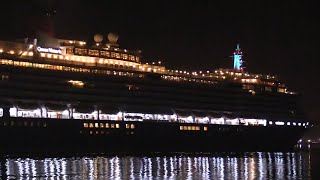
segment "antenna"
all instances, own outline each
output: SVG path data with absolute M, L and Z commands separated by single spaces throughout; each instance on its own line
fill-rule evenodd
M 234 67 L 233 68 L 238 71 L 243 71 L 243 70 L 242 63 L 243 65 L 242 57 L 242 55 L 243 57 L 242 52 L 240 48 L 240 44 L 238 43 L 237 42 L 237 46 L 233 54 L 234 63 Z

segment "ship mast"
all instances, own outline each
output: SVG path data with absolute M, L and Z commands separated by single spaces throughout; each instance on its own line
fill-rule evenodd
M 242 63 L 243 65 L 242 56 L 242 52 L 240 48 L 240 44 L 238 42 L 237 47 L 234 52 L 233 54 L 234 64 L 234 70 L 239 71 L 243 71 Z

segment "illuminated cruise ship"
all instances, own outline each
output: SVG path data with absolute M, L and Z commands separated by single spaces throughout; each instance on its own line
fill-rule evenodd
M 35 39 L 18 42 L 0 41 L 0 121 L 1 151 L 9 152 L 35 152 L 39 151 L 60 152 L 104 152 L 108 151 L 123 152 L 189 152 L 290 150 L 311 125 L 306 118 L 299 105 L 300 93 L 291 92 L 276 76 L 246 73 L 242 67 L 242 54 L 239 44 L 234 53 L 234 67 L 230 69 L 217 69 L 209 71 L 188 71 L 167 69 L 161 62 L 141 63 L 141 51 L 132 51 L 119 47 L 117 34 L 109 33 L 105 39 L 99 34 L 95 35 L 93 45 L 88 45 L 85 41 L 57 39 L 49 45 Z

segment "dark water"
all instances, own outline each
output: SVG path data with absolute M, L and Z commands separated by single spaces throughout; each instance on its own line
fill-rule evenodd
M 1 179 L 315 179 L 316 174 L 312 173 L 312 168 L 320 172 L 320 166 L 312 167 L 313 154 L 309 152 L 279 153 L 261 153 L 225 153 L 206 155 L 173 155 L 165 156 L 161 155 L 139 156 L 118 156 L 114 155 L 62 158 L 17 158 L 5 156 L 1 160 Z M 320 154 L 316 153 L 315 160 L 319 161 Z

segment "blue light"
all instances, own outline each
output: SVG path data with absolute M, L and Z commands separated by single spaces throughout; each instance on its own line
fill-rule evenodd
M 240 48 L 240 44 L 237 44 L 237 47 L 234 53 L 233 52 L 234 56 L 234 69 L 239 71 L 243 69 L 241 67 L 243 62 L 242 59 L 242 53 Z

